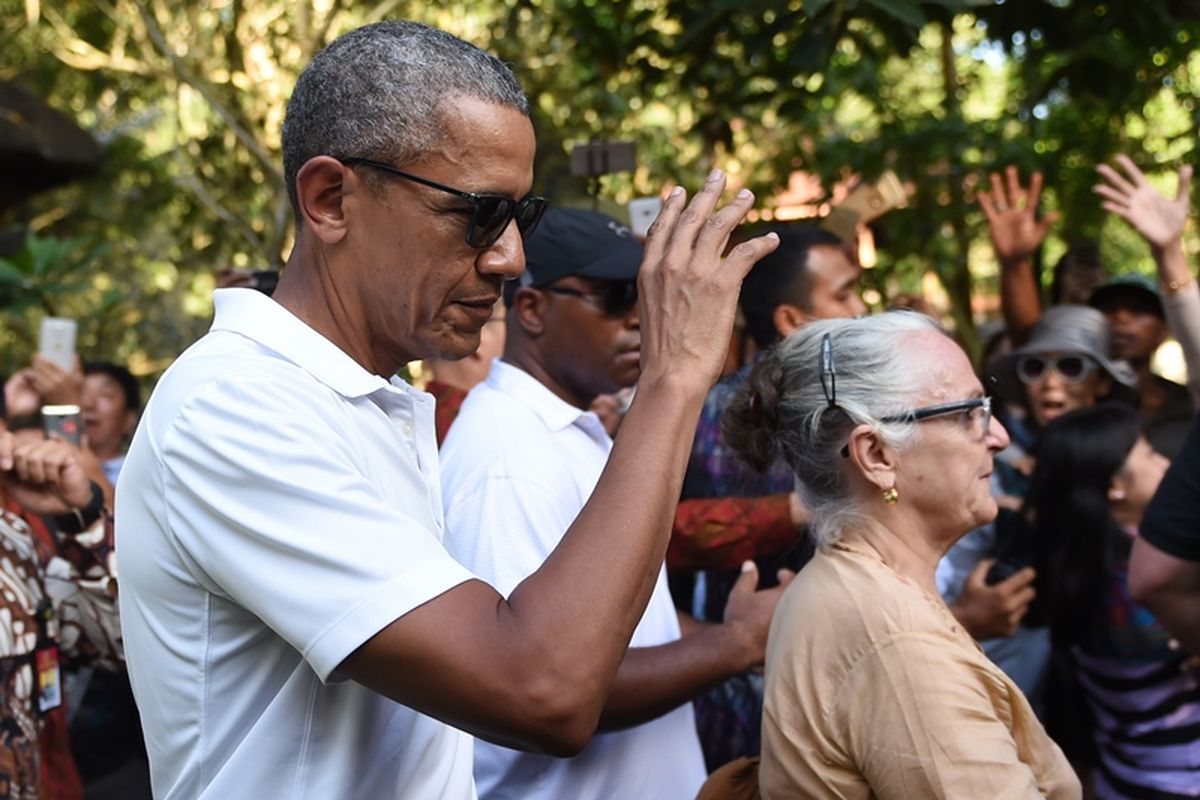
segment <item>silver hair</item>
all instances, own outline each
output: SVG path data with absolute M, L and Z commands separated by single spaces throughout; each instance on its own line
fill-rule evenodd
M 299 214 L 295 183 L 300 167 L 314 156 L 325 155 L 341 158 L 357 157 L 388 161 L 398 166 L 414 161 L 444 141 L 445 133 L 441 118 L 446 105 L 466 96 L 509 107 L 529 116 L 529 103 L 511 70 L 496 57 L 444 31 L 409 21 L 392 20 L 369 25 L 344 34 L 321 51 L 301 74 L 289 101 L 282 133 L 285 181 L 294 213 Z
M 888 446 L 901 451 L 913 443 L 918 431 L 914 422 L 882 422 L 883 418 L 909 411 L 930 389 L 930 365 L 921 363 L 912 351 L 912 334 L 932 331 L 944 333 L 928 316 L 908 311 L 895 311 L 863 318 L 813 321 L 779 343 L 760 363 L 745 386 L 741 401 L 735 401 L 726 422 L 726 438 L 751 459 L 764 463 L 781 456 L 796 477 L 796 489 L 810 513 L 810 534 L 818 546 L 836 541 L 847 528 L 861 527 L 864 516 L 854 499 L 848 475 L 848 460 L 842 456 L 854 426 L 870 424 Z M 836 405 L 832 407 L 822 386 L 822 352 L 825 336 L 829 334 L 835 367 Z

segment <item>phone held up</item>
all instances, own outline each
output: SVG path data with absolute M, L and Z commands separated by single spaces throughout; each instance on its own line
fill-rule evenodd
M 83 430 L 81 416 L 81 408 L 77 405 L 43 405 L 42 409 L 43 429 L 47 439 L 60 439 L 77 447 L 81 444 Z
M 42 319 L 39 340 L 39 354 L 66 371 L 75 370 L 77 322 L 73 319 L 46 316 Z

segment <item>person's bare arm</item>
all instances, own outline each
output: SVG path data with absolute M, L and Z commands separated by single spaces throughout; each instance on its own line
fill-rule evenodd
M 1157 267 L 1158 277 L 1165 291 L 1164 306 L 1172 333 L 1179 342 L 1188 368 L 1189 384 L 1194 401 L 1200 402 L 1200 312 L 1197 308 L 1195 281 L 1187 262 L 1181 238 L 1190 212 L 1190 186 L 1193 169 L 1188 165 L 1179 170 L 1177 193 L 1172 200 L 1160 193 L 1152 186 L 1131 159 L 1123 154 L 1115 158 L 1120 171 L 1105 163 L 1096 168 L 1102 180 L 1093 190 L 1103 199 L 1102 206 L 1105 210 L 1125 220 L 1149 245 Z
M 730 334 L 740 282 L 753 263 L 775 248 L 776 237 L 762 237 L 737 245 L 725 259 L 720 258 L 730 234 L 752 205 L 753 197 L 748 191 L 714 214 L 725 176 L 716 172 L 687 207 L 682 191 L 671 195 L 649 235 L 639 279 L 642 371 L 638 391 L 624 419 L 607 465 L 590 499 L 548 560 L 505 599 L 484 583 L 470 580 L 397 619 L 342 662 L 339 672 L 391 698 L 493 742 L 563 755 L 580 751 L 594 731 L 611 684 L 652 591 L 663 558 L 693 434 L 705 393 L 716 379 Z
M 1016 166 L 1008 166 L 1003 182 L 998 174 L 991 173 L 988 191 L 978 192 L 977 199 L 988 223 L 989 232 L 1000 266 L 1001 305 L 1007 329 L 1014 343 L 1021 343 L 1041 316 L 1041 301 L 1037 280 L 1033 271 L 1032 257 L 1057 218 L 1057 214 L 1049 214 L 1039 220 L 1036 215 L 1043 182 L 1041 172 L 1035 172 L 1031 177 L 1028 189 L 1022 186 Z
M 743 566 L 743 573 L 732 589 L 722 624 L 706 624 L 680 613 L 682 639 L 661 646 L 629 649 L 619 668 L 600 721 L 600 731 L 627 728 L 656 718 L 693 699 L 704 690 L 748 668 L 762 665 L 772 614 L 783 592 L 795 574 L 785 570 L 780 573 L 780 584 L 772 589 L 757 591 L 758 571 L 752 561 Z
M 1151 610 L 1159 622 L 1178 640 L 1184 649 L 1194 654 L 1200 654 L 1200 562 L 1189 561 L 1175 557 L 1157 548 L 1139 536 L 1134 543 L 1130 560 L 1129 589 L 1134 599 Z

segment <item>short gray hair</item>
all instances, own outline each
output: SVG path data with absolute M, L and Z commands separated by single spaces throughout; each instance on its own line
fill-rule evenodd
M 810 513 L 810 535 L 819 546 L 836 541 L 845 529 L 861 525 L 862 514 L 854 501 L 841 454 L 855 425 L 870 424 L 890 447 L 902 450 L 913 442 L 918 430 L 914 422 L 882 422 L 883 418 L 909 411 L 930 388 L 928 365 L 921 364 L 911 353 L 911 336 L 920 332 L 944 332 L 927 316 L 909 311 L 894 311 L 863 318 L 813 321 L 780 342 L 759 361 L 730 406 L 723 421 L 726 440 L 752 464 L 762 468 L 782 457 L 796 477 L 796 488 Z M 829 334 L 835 362 L 836 406 L 831 406 L 822 387 L 822 343 Z
M 444 31 L 409 21 L 392 20 L 369 25 L 344 34 L 321 51 L 300 75 L 288 105 L 282 135 L 285 181 L 294 213 L 300 215 L 295 183 L 301 166 L 315 156 L 326 155 L 341 159 L 355 157 L 383 160 L 398 165 L 415 161 L 445 139 L 441 116 L 446 103 L 465 96 L 509 107 L 529 116 L 529 103 L 511 70 L 496 57 Z

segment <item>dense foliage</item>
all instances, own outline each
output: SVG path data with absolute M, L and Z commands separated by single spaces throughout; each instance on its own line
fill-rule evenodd
M 618 203 L 677 182 L 695 188 L 714 163 L 757 192 L 767 213 L 795 170 L 816 174 L 827 188 L 892 169 L 913 188 L 912 201 L 875 225 L 880 259 L 868 277 L 871 299 L 941 287 L 947 312 L 968 342 L 994 288 L 994 269 L 972 193 L 985 172 L 1011 162 L 1047 173 L 1047 204 L 1064 214 L 1045 255 L 1049 261 L 1075 240 L 1099 236 L 1111 270 L 1148 267 L 1136 237 L 1106 221 L 1091 192 L 1094 164 L 1126 151 L 1174 191 L 1170 171 L 1195 159 L 1200 5 L 1193 0 L 1081 2 L 1077 0 L 818 0 L 779 2 L 760 0 L 504 0 L 450 3 L 235 0 L 188 3 L 171 0 L 0 0 L 0 79 L 16 79 L 74 118 L 107 146 L 101 172 L 10 211 L 0 225 L 27 224 L 36 235 L 31 251 L 0 265 L 0 372 L 27 360 L 37 317 L 46 310 L 80 318 L 84 354 L 127 359 L 142 374 L 154 374 L 206 327 L 214 271 L 227 267 L 268 268 L 282 264 L 293 234 L 278 162 L 279 127 L 290 86 L 311 55 L 339 32 L 376 19 L 401 15 L 438 25 L 497 52 L 514 65 L 533 100 L 539 139 L 537 187 L 560 203 L 582 202 L 588 189 L 566 169 L 569 146 L 592 139 L 633 139 L 638 145 L 639 169 L 601 181 L 603 200 Z

